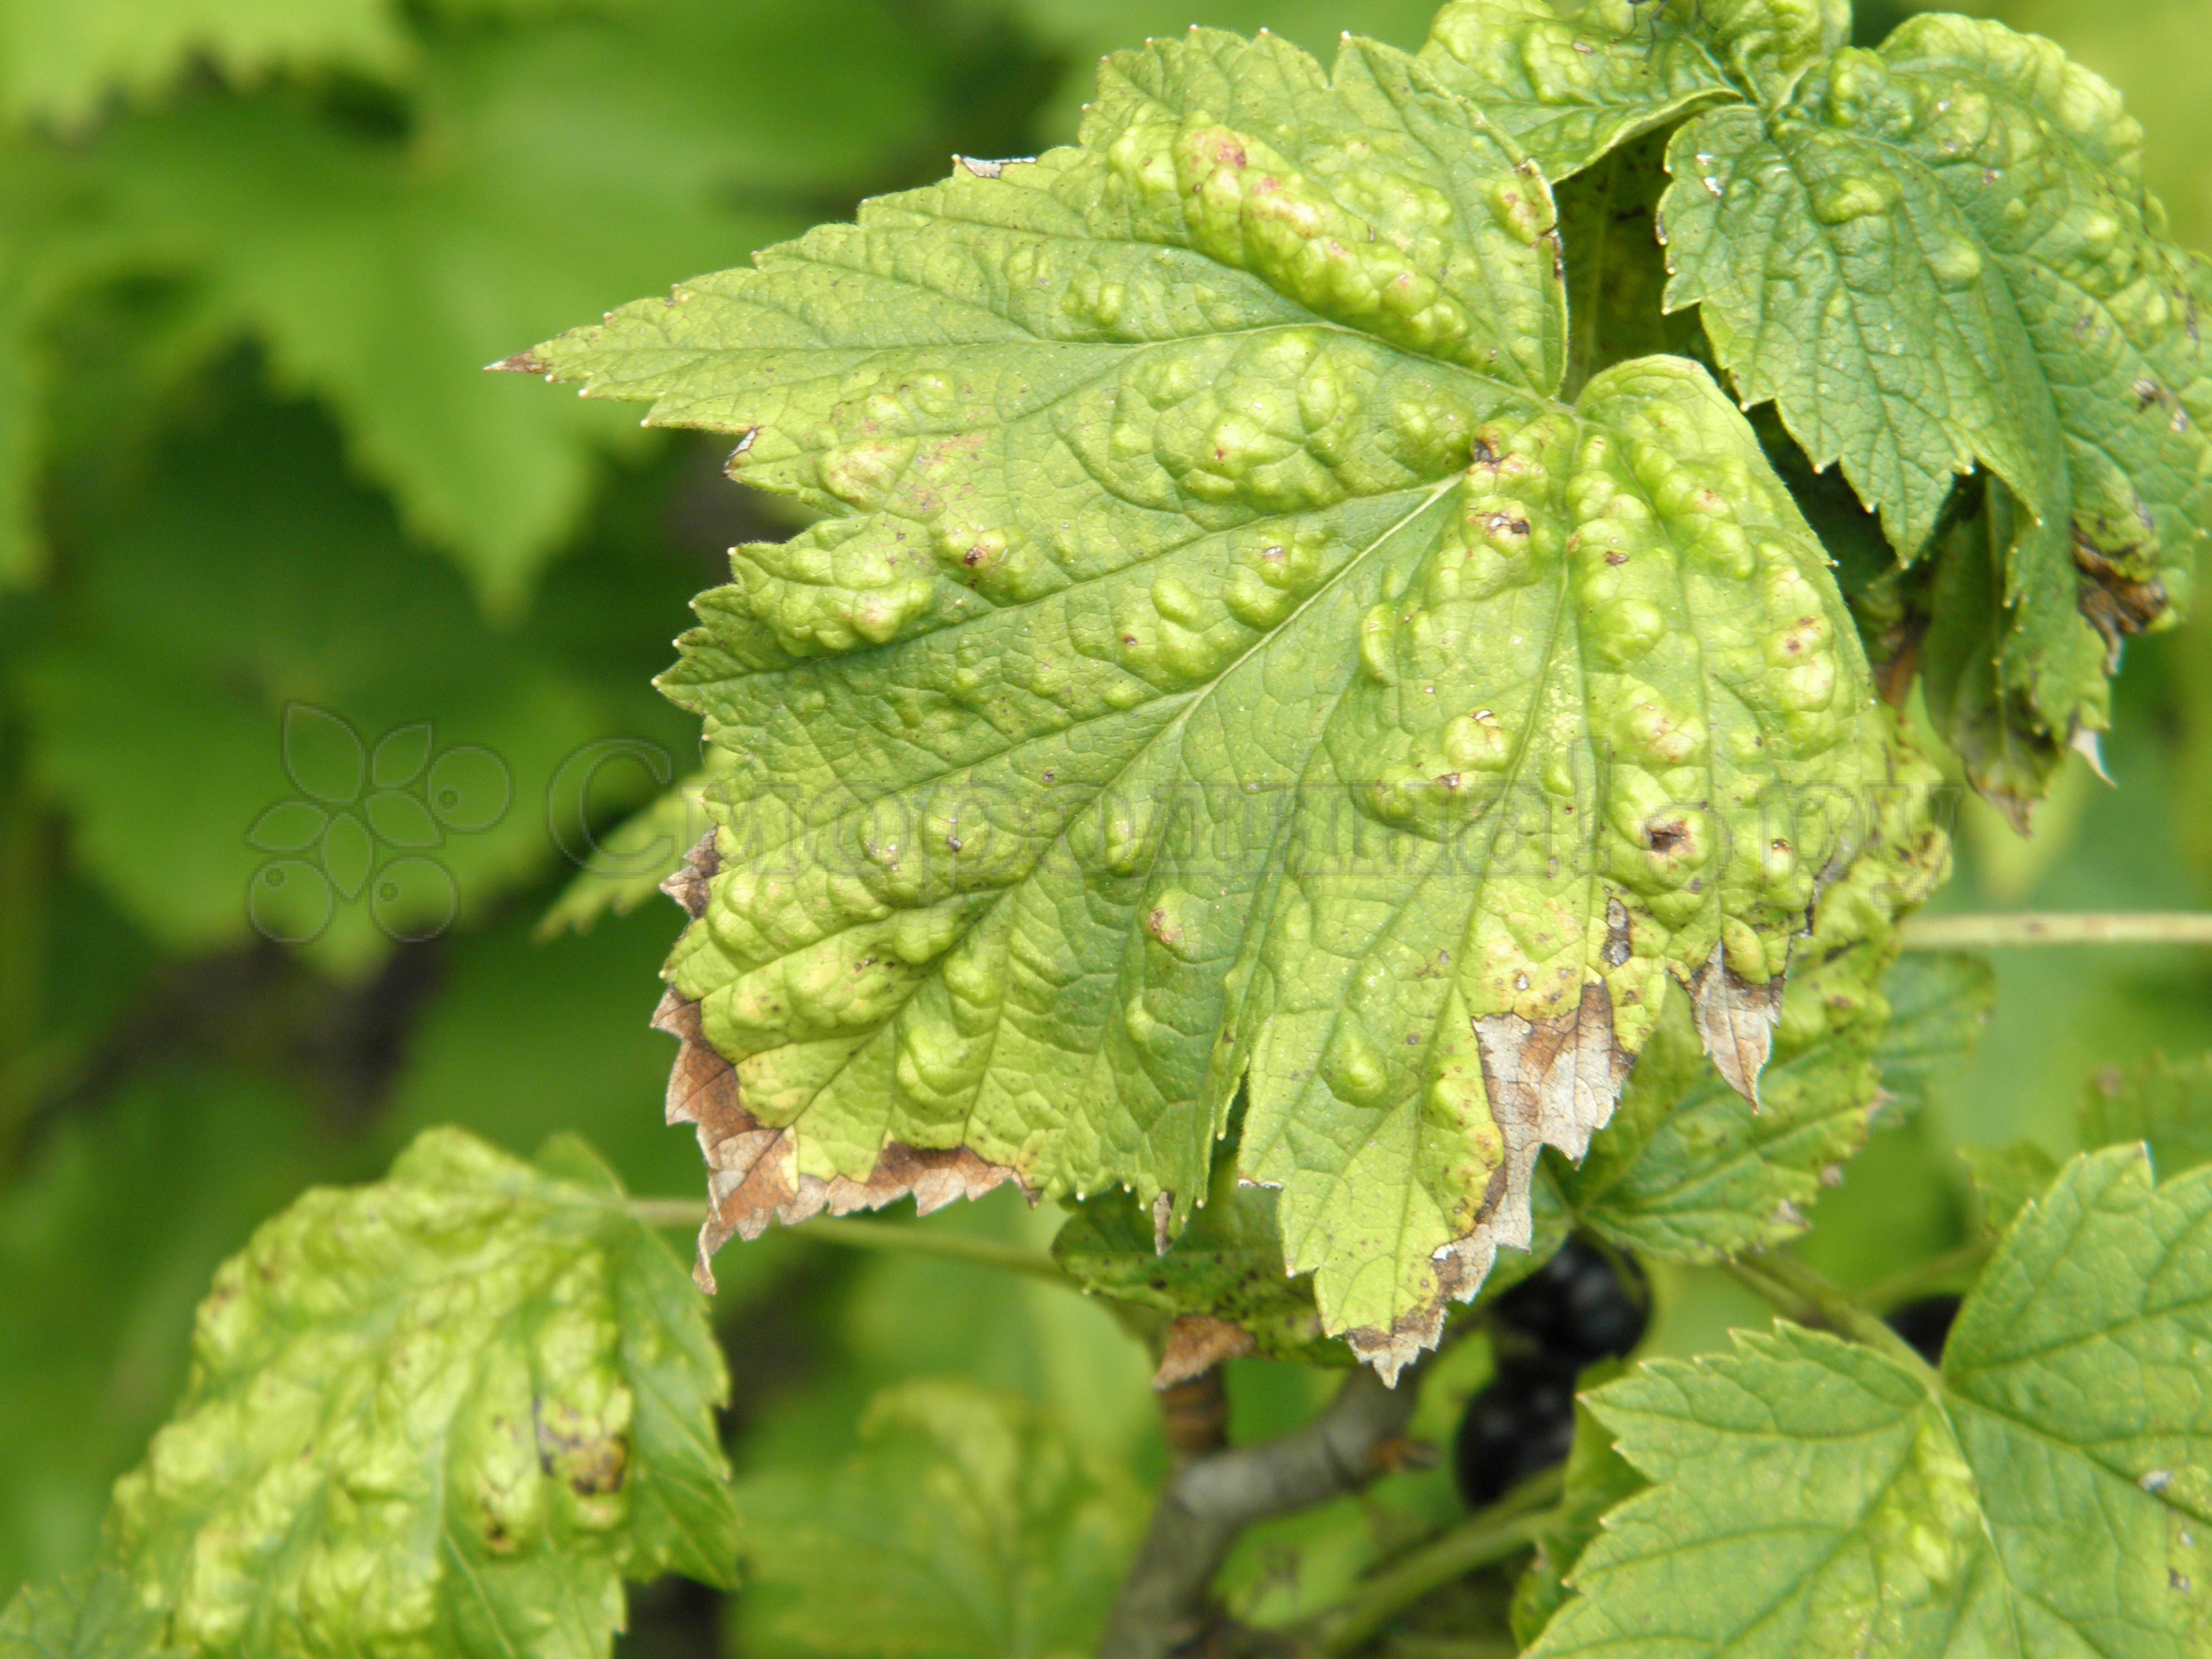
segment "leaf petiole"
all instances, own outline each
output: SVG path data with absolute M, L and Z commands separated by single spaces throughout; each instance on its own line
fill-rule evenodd
M 1047 1255 L 1017 1245 L 881 1219 L 850 1218 L 816 1218 L 792 1230 L 804 1237 L 849 1248 L 895 1251 L 957 1261 L 1037 1278 L 1081 1294 L 1082 1288 Z M 696 1229 L 706 1218 L 703 1201 L 672 1199 L 633 1199 L 627 1206 L 631 1215 L 648 1227 L 677 1231 Z
M 1964 1292 L 1987 1262 L 1994 1247 L 1992 1241 L 1983 1239 L 1963 1245 L 1885 1279 L 1860 1294 L 1859 1302 L 1877 1311 L 1892 1310 L 1929 1296 Z
M 1347 1655 L 1362 1647 L 1395 1616 L 1468 1573 L 1504 1562 L 1529 1548 L 1559 1517 L 1558 1506 L 1564 1486 L 1564 1469 L 1555 1467 L 1532 1475 L 1494 1504 L 1443 1533 L 1361 1583 L 1317 1622 L 1316 1635 L 1318 1651 L 1329 1656 Z

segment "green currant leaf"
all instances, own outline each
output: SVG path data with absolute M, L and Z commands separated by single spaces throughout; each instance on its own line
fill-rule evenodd
M 785 545 L 743 548 L 664 685 L 736 760 L 706 799 L 718 830 L 683 883 L 701 919 L 676 949 L 661 1024 L 685 1039 L 670 1109 L 699 1125 L 715 1206 L 702 1247 L 820 1210 L 969 1195 L 1009 1180 L 1055 1196 L 1124 1187 L 1181 1230 L 1240 1089 L 1249 1093 L 1237 1176 L 1275 1189 L 1288 1269 L 1313 1275 L 1324 1329 L 1394 1373 L 1481 1282 L 1500 1244 L 1527 1247 L 1533 1165 L 1547 1141 L 1577 1155 L 1607 1115 L 1672 976 L 1729 1085 L 1749 1094 L 1768 1050 L 1790 943 L 1887 759 L 1855 635 L 1815 543 L 1744 422 L 1700 368 L 1666 357 L 1614 366 L 1560 406 L 1564 310 L 1547 189 L 1509 142 L 1401 52 L 1349 40 L 1331 75 L 1293 47 L 1203 32 L 1109 61 L 1079 147 L 956 176 L 528 353 L 517 364 L 653 405 L 649 419 L 740 433 L 734 473 L 834 514 Z
M 259 1222 L 310 1182 L 350 1174 L 356 1160 L 316 1133 L 324 1120 L 311 1102 L 238 1076 L 171 1065 L 132 1076 L 94 1112 L 64 1114 L 0 1192 L 0 1279 L 13 1288 L 0 1309 L 0 1467 L 9 1470 L 9 1501 L 0 1508 L 0 1598 L 27 1582 L 55 1579 L 93 1557 L 114 1480 L 138 1462 L 185 1381 L 187 1345 L 198 1294 L 220 1261 L 242 1246 Z M 127 974 L 108 995 L 127 1000 L 140 981 Z
M 1741 97 L 1707 35 L 1690 21 L 1691 6 L 1644 0 L 1452 0 L 1437 13 L 1419 57 L 1445 86 L 1469 100 L 1529 151 L 1555 183 L 1565 179 L 1626 140 L 1672 124 L 1699 106 Z
M 1474 103 L 1530 152 L 1556 184 L 1631 138 L 1668 127 L 1699 107 L 1750 97 L 1766 104 L 1784 97 L 1806 71 L 1850 39 L 1850 0 L 1451 0 L 1437 15 L 1420 56 L 1444 84 Z
M 727 1383 L 696 1294 L 664 1246 L 624 1210 L 620 1184 L 575 1141 L 553 1143 L 535 1169 L 453 1130 L 422 1135 L 376 1186 L 310 1191 L 220 1271 L 195 1331 L 193 1376 L 173 1420 L 156 1435 L 144 1465 L 118 1484 L 111 1523 L 113 1553 L 181 1645 L 244 1656 L 348 1655 L 369 1644 L 463 1655 L 605 1655 L 623 1617 L 620 1581 L 675 1571 L 726 1583 L 737 1551 L 735 1510 L 711 1415 Z
M 1143 1525 L 1144 1494 L 1127 1473 L 1082 1455 L 1063 1429 L 1021 1399 L 950 1377 L 913 1382 L 879 1393 L 863 1421 L 863 1449 L 827 1480 L 810 1472 L 781 1471 L 748 1480 L 742 1494 L 750 1525 L 745 1651 L 778 1654 L 962 1659 L 981 1654 L 1035 1659 L 1085 1651 L 1095 1639 L 1121 1568 Z
M 26 1585 L 0 1612 L 0 1659 L 161 1659 L 161 1620 L 141 1605 L 129 1581 L 119 1573 L 105 1566 L 73 1574 L 52 1585 Z
M 927 33 L 878 0 L 631 0 L 505 27 L 428 30 L 398 140 L 291 97 L 199 99 L 116 126 L 87 160 L 112 205 L 115 234 L 191 277 L 226 328 L 254 337 L 285 386 L 320 398 L 343 424 L 355 469 L 390 490 L 412 532 L 453 554 L 489 607 L 513 619 L 543 569 L 585 516 L 610 449 L 636 455 L 646 438 L 625 422 L 471 373 L 527 339 L 653 283 L 665 265 L 698 270 L 799 228 L 792 200 L 852 192 L 917 138 L 935 102 L 938 56 Z M 302 15 L 339 0 L 198 0 L 198 9 Z M 73 13 L 89 4 L 11 1 L 43 15 Z M 100 10 L 143 11 L 143 0 L 98 0 Z M 577 124 L 580 100 L 593 110 L 590 135 Z
M 2130 1070 L 2108 1072 L 2094 1080 L 2080 1104 L 2078 1125 L 2082 1146 L 2091 1150 L 2119 1143 L 2144 1142 L 2161 1177 L 2170 1179 L 2212 1161 L 2212 1054 L 2178 1062 L 2156 1054 Z
M 1689 1363 L 1657 1361 L 1591 1396 L 1591 1407 L 1652 1488 L 1613 1510 L 1575 1568 L 1575 1589 L 1532 1650 L 1532 1659 L 1617 1652 L 1936 1655 L 2125 1654 L 2155 1659 L 2200 1652 L 2211 1624 L 2199 1536 L 2212 1507 L 2212 1409 L 2201 1386 L 2203 1309 L 2212 1299 L 2212 1258 L 2200 1244 L 2212 1207 L 2212 1176 L 2201 1170 L 2156 1188 L 2139 1149 L 2118 1149 L 2076 1158 L 2013 1225 L 1950 1333 L 1940 1377 L 1838 1338 L 1782 1324 L 1765 1335 L 1737 1332 L 1732 1352 Z
M 1624 1091 L 1621 1106 L 1577 1167 L 1554 1160 L 1553 1172 L 1576 1222 L 1630 1250 L 1662 1257 L 1709 1261 L 1778 1243 L 1806 1230 L 1808 1211 L 1863 1145 L 1882 1102 L 1890 1004 L 1885 992 L 1899 952 L 1897 918 L 1922 903 L 1948 873 L 1948 842 L 1930 814 L 1936 773 L 1899 738 L 1891 786 L 1874 794 L 1882 815 L 1847 874 L 1823 892 L 1814 930 L 1793 962 L 1772 1060 L 1763 1076 L 1758 1109 L 1724 1083 L 1700 1053 L 1685 998 L 1670 993 L 1658 1029 Z M 1948 1024 L 1961 1053 L 1976 1031 L 1969 1020 Z
M 1603 1516 L 1649 1484 L 1615 1449 L 1612 1436 L 1589 1407 L 1585 1393 L 1613 1380 L 1621 1369 L 1616 1362 L 1603 1362 L 1584 1370 L 1577 1379 L 1580 1390 L 1574 1405 L 1574 1432 L 1565 1470 L 1565 1489 L 1553 1521 L 1537 1539 L 1534 1555 L 1516 1585 L 1510 1616 L 1516 1641 L 1523 1646 L 1531 1645 L 1571 1593 L 1565 1582 L 1591 1541 L 1600 1534 Z
M 1930 639 L 1929 677 L 1974 782 L 2018 816 L 2039 795 L 2066 744 L 2108 725 L 2107 675 L 2124 641 L 2182 606 L 2209 514 L 2212 457 L 2200 428 L 2212 409 L 2201 316 L 2208 288 L 2203 262 L 2174 247 L 2141 180 L 2141 131 L 2112 89 L 2046 42 L 1971 19 L 1925 16 L 1906 23 L 1877 52 L 1844 52 L 1808 76 L 1786 104 L 1719 110 L 1692 119 L 1673 139 L 1663 218 L 1674 275 L 1668 305 L 1697 305 L 1717 354 L 1747 403 L 1770 399 L 1816 465 L 1838 462 L 1907 559 L 1934 537 L 1956 475 L 1980 466 L 1997 482 L 1976 534 L 1984 550 L 1946 549 L 1959 580 L 1938 572 L 1931 613 L 1956 641 Z
M 1318 1364 L 1343 1364 L 1349 1357 L 1342 1344 L 1324 1337 L 1310 1280 L 1283 1273 L 1284 1248 L 1276 1218 L 1277 1194 L 1270 1190 L 1234 1187 L 1216 1192 L 1170 1243 L 1126 1190 L 1089 1199 L 1054 1239 L 1054 1256 L 1088 1291 L 1170 1316 L 1168 1354 L 1157 1379 L 1162 1385 L 1186 1380 L 1224 1358 L 1251 1354 Z
M 1661 227 L 1669 248 L 1668 307 L 1697 307 L 1715 354 L 1747 404 L 1770 400 L 1815 466 L 1840 468 L 1908 561 L 1930 545 L 1960 475 L 1979 468 L 1996 482 L 1972 531 L 1985 545 L 1943 549 L 1927 665 L 1945 705 L 1938 721 L 1979 788 L 2020 819 L 2045 791 L 2063 750 L 2108 725 L 2107 678 L 2124 641 L 2185 609 L 2212 468 L 2200 428 L 2211 403 L 2202 338 L 2206 266 L 2173 246 L 2142 181 L 2141 132 L 2112 90 L 2046 42 L 1972 19 L 1917 17 L 1875 52 L 1844 51 L 1848 9 L 1828 0 L 1671 0 L 1636 18 L 1623 0 L 1465 0 L 1445 9 L 1425 54 L 1439 76 L 1530 147 L 1558 179 L 1638 135 L 1674 126 Z

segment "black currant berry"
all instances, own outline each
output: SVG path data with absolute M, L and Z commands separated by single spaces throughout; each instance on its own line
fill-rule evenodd
M 1454 1441 L 1454 1466 L 1456 1485 L 1470 1509 L 1491 1504 L 1527 1476 L 1566 1459 L 1573 1437 L 1574 1370 L 1546 1360 L 1508 1365 L 1470 1401 Z
M 1455 1439 L 1454 1463 L 1456 1483 L 1466 1504 L 1479 1508 L 1493 1501 L 1529 1474 L 1564 1461 L 1572 1443 L 1575 1382 L 1582 1368 L 1598 1360 L 1625 1356 L 1640 1342 L 1648 1322 L 1649 1284 L 1633 1259 L 1605 1251 L 1577 1237 L 1534 1274 L 1501 1297 L 1493 1309 L 1498 1367 L 1492 1381 L 1471 1399 Z
M 1544 1352 L 1575 1368 L 1604 1358 L 1626 1356 L 1641 1340 L 1648 1322 L 1649 1283 L 1632 1257 L 1605 1252 L 1580 1237 L 1571 1239 L 1543 1267 L 1503 1296 L 1496 1305 L 1498 1321 L 1529 1339 Z M 1628 1280 L 1616 1268 L 1616 1262 L 1626 1267 Z

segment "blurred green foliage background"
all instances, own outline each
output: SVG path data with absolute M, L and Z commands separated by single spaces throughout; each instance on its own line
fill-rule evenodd
M 669 1043 L 645 1028 L 677 911 L 659 902 L 542 936 L 581 848 L 696 766 L 696 734 L 647 686 L 726 546 L 791 527 L 719 477 L 717 453 L 483 364 L 944 168 L 947 154 L 1024 155 L 1070 133 L 1097 54 L 1199 20 L 1326 46 L 1339 28 L 1417 44 L 1426 0 L 0 0 L 0 1594 L 88 1558 L 106 1494 L 180 1386 L 191 1311 L 216 1261 L 305 1183 L 371 1175 L 420 1127 L 456 1121 L 521 1152 L 558 1128 L 580 1130 L 646 1194 L 699 1189 L 690 1138 L 659 1120 Z M 738 1382 L 728 1429 L 755 1518 L 754 1584 L 729 1601 L 669 1585 L 641 1599 L 634 1651 L 883 1652 L 882 1606 L 852 1589 L 854 1548 L 905 1564 L 900 1652 L 1045 1652 L 1082 1646 L 1160 1461 L 1142 1355 L 1104 1314 L 1048 1287 L 775 1236 L 725 1255 L 717 1315 Z M 2212 1048 L 2212 959 L 2196 952 L 2105 949 L 2003 956 L 1996 1018 L 1972 1073 L 1909 1127 L 1881 1137 L 1820 1213 L 1807 1255 L 1847 1281 L 1868 1280 L 1958 1234 L 1967 1200 L 1956 1146 L 2031 1136 L 2065 1151 L 2075 1100 L 2101 1067 Z M 2027 842 L 1970 803 L 1948 908 L 2196 908 L 2212 902 L 2212 635 L 2198 627 L 2134 647 L 2106 754 L 2116 789 L 2071 769 Z M 2185 241 L 2212 247 L 2212 0 L 2008 0 L 1976 8 L 2051 35 L 2124 87 L 2149 130 L 2149 173 Z M 1310 1603 L 1451 1497 L 1431 1474 L 1252 1540 L 1236 1571 L 1240 1608 L 1259 1618 Z M 1690 1350 L 1749 1310 L 1716 1279 L 1666 1279 L 1657 1345 Z M 1255 1429 L 1295 1415 L 1318 1385 L 1290 1369 L 1239 1361 L 1236 1409 Z M 1042 1244 L 1058 1221 L 1005 1194 L 929 1223 Z M 915 1528 L 933 1469 L 951 1464 L 972 1511 Z M 669 864 L 684 836 L 655 823 L 630 840 Z M 846 1608 L 841 1620 L 788 1616 L 809 1592 Z M 1905 9 L 1862 3 L 1863 31 L 1878 37 Z M 1480 1376 L 1439 1389 L 1432 1433 Z

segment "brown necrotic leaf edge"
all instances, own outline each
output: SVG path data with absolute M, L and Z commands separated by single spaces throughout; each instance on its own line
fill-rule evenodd
M 693 1124 L 708 1173 L 708 1213 L 699 1236 L 694 1277 L 705 1292 L 715 1292 L 710 1258 L 732 1237 L 754 1240 L 773 1222 L 792 1225 L 823 1213 L 836 1216 L 879 1209 L 910 1194 L 922 1215 L 960 1200 L 977 1198 L 1011 1181 L 1028 1189 L 1015 1170 L 988 1163 L 967 1148 L 924 1149 L 888 1140 L 865 1179 L 800 1174 L 793 1129 L 763 1125 L 744 1106 L 736 1068 L 706 1038 L 697 1002 L 669 988 L 653 1015 L 652 1026 L 677 1038 L 680 1046 L 669 1080 L 665 1113 L 668 1124 Z M 710 883 L 720 864 L 714 835 L 707 834 L 661 887 L 696 922 L 706 909 Z
M 1536 1162 L 1547 1144 L 1579 1162 L 1594 1134 L 1610 1120 L 1637 1057 L 1617 1039 L 1611 994 L 1602 981 L 1590 980 L 1573 1011 L 1536 1022 L 1508 1013 L 1474 1021 L 1485 1093 L 1504 1140 L 1504 1156 L 1492 1176 L 1469 1231 L 1432 1258 L 1432 1293 L 1389 1326 L 1364 1326 L 1343 1333 L 1356 1354 L 1389 1382 L 1425 1350 L 1437 1346 L 1449 1306 L 1472 1299 L 1487 1279 L 1501 1247 L 1528 1249 L 1533 1241 L 1532 1194 Z M 1702 1043 L 1724 1079 L 1757 1109 L 1757 1080 L 1771 1053 L 1786 978 L 1750 981 L 1727 965 L 1720 946 L 1687 985 Z M 1608 962 L 1625 961 L 1629 946 L 1627 912 L 1616 898 L 1608 903 Z

